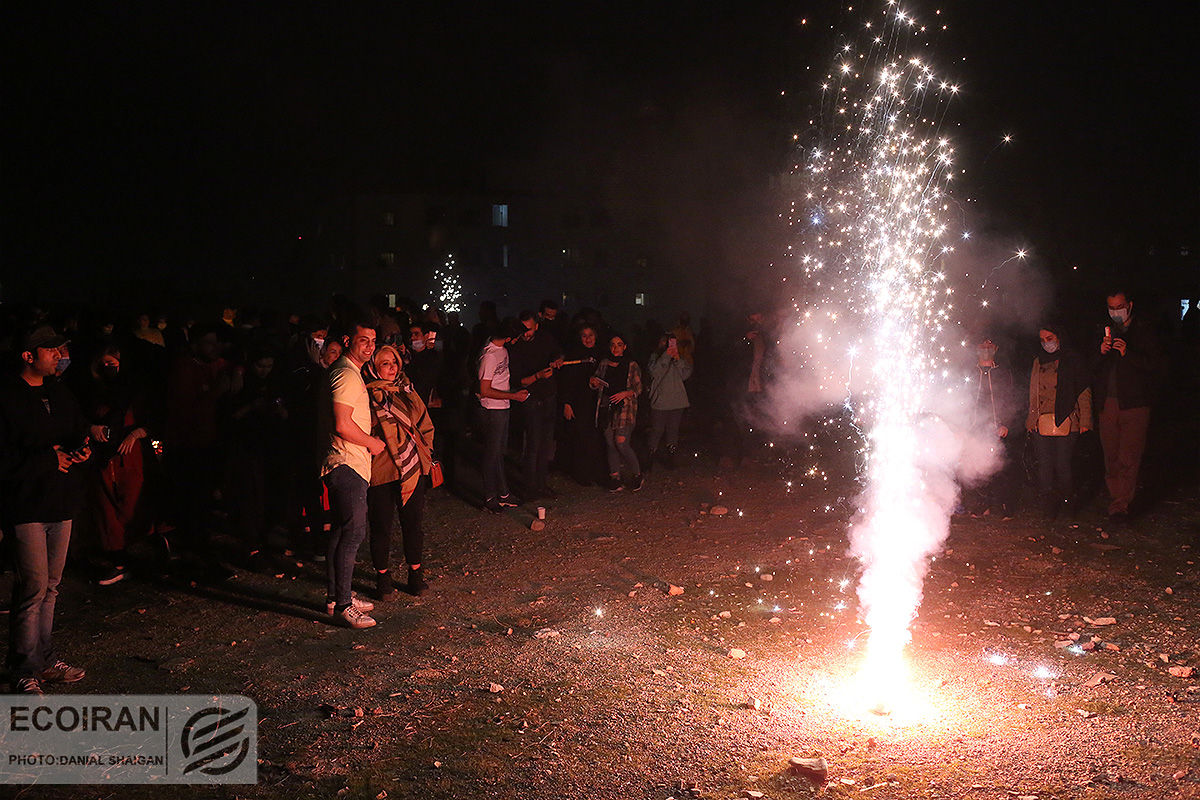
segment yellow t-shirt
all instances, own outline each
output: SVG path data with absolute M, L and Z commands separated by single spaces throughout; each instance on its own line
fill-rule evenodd
M 329 369 L 329 380 L 333 404 L 348 405 L 352 410 L 351 419 L 363 431 L 369 433 L 371 429 L 371 419 L 369 395 L 359 369 L 348 357 L 342 356 Z M 322 477 L 342 465 L 349 466 L 368 483 L 371 477 L 371 455 L 367 447 L 346 442 L 335 431 L 331 440 L 331 447 L 325 458 L 321 472 Z

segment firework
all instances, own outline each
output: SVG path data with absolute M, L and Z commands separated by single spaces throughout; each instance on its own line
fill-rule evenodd
M 927 27 L 892 1 L 880 15 L 864 22 L 862 42 L 843 42 L 832 67 L 819 86 L 822 112 L 816 140 L 801 147 L 796 166 L 804 187 L 791 206 L 789 219 L 795 238 L 787 253 L 795 264 L 802 293 L 793 298 L 797 327 L 790 341 L 806 373 L 803 380 L 829 400 L 838 395 L 857 437 L 862 491 L 850 532 L 851 551 L 863 567 L 857 590 L 861 617 L 869 629 L 852 697 L 873 709 L 891 713 L 909 690 L 904 651 L 920 601 L 928 560 L 944 539 L 957 495 L 956 477 L 967 441 L 954 421 L 965 386 L 953 367 L 963 338 L 956 335 L 954 292 L 946 261 L 966 235 L 948 225 L 956 150 L 941 128 L 959 86 L 935 72 L 933 65 L 911 53 L 926 45 Z

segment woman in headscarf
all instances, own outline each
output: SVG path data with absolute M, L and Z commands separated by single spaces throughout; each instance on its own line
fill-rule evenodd
M 602 359 L 589 384 L 597 391 L 596 418 L 597 428 L 603 432 L 607 447 L 610 479 L 608 490 L 616 492 L 626 488 L 621 480 L 623 469 L 632 475 L 629 486 L 634 491 L 641 490 L 644 480 L 639 463 L 630 441 L 636 422 L 638 400 L 642 387 L 640 366 L 628 354 L 625 340 L 621 335 L 613 334 L 609 340 L 609 356 Z
M 1039 474 L 1039 489 L 1044 513 L 1052 519 L 1064 508 L 1069 510 L 1074 498 L 1072 462 L 1079 435 L 1092 429 L 1091 391 L 1082 361 L 1074 351 L 1064 346 L 1062 337 L 1063 329 L 1058 323 L 1046 323 L 1038 330 L 1042 350 L 1032 364 L 1029 391 L 1029 409 L 1025 427 L 1034 438 Z
M 578 331 L 576 343 L 566 349 L 568 363 L 560 369 L 558 377 L 559 396 L 563 402 L 562 411 L 564 422 L 564 445 L 559 451 L 560 465 L 582 486 L 602 483 L 606 474 L 603 437 L 596 426 L 595 411 L 595 391 L 588 385 L 598 363 L 605 355 L 598 343 L 596 330 L 590 325 L 584 324 Z
M 379 599 L 388 599 L 394 594 L 394 586 L 390 571 L 390 551 L 393 509 L 398 510 L 408 571 L 407 592 L 419 596 L 426 588 L 422 570 L 423 533 L 422 526 L 423 504 L 433 462 L 434 429 L 424 403 L 403 371 L 401 354 L 393 345 L 385 345 L 376 350 L 373 360 L 363 366 L 363 377 L 370 396 L 372 415 L 372 434 L 384 440 L 387 448 L 372 459 L 371 482 L 367 496 L 370 543 Z

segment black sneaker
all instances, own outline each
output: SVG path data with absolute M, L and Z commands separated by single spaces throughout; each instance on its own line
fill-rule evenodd
M 488 498 L 485 502 L 483 508 L 484 510 L 494 514 L 499 514 L 503 512 L 503 509 L 496 498 Z
M 610 477 L 608 488 L 608 491 L 614 493 L 622 491 L 626 488 L 618 477 Z
M 515 508 L 519 507 L 519 503 L 516 497 L 511 494 L 506 494 L 499 497 L 497 501 L 499 506 L 507 508 Z
M 102 571 L 97 579 L 97 584 L 101 586 L 107 586 L 115 584 L 125 579 L 126 575 L 124 567 L 117 565 L 113 565 Z
M 644 475 L 639 472 L 632 480 L 630 486 L 631 490 L 634 492 L 640 491 L 644 484 Z

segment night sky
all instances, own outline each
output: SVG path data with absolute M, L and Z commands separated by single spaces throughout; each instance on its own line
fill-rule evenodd
M 614 148 L 636 159 L 638 147 L 674 153 L 658 184 L 668 207 L 704 173 L 711 192 L 766 192 L 766 174 L 787 162 L 787 135 L 805 123 L 811 93 L 837 41 L 829 27 L 860 18 L 844 4 L 811 2 L 782 3 L 524 4 L 297 3 L 293 4 L 105 4 L 67 11 L 32 6 L 8 13 L 5 100 L 10 136 L 3 167 L 10 208 L 4 223 L 5 294 L 20 293 L 31 268 L 75 289 L 132 277 L 149 281 L 203 271 L 217 280 L 280 258 L 331 197 L 362 190 L 478 186 L 497 163 L 535 171 L 602 161 Z M 1029 246 L 1052 268 L 1070 263 L 1109 270 L 1155 247 L 1197 246 L 1200 132 L 1192 58 L 1198 14 L 1171 3 L 975 2 L 905 6 L 925 22 L 939 6 L 950 31 L 934 36 L 933 61 L 965 86 L 950 132 L 968 170 L 955 191 L 971 201 L 982 233 Z M 1014 143 L 995 147 L 1008 132 Z

